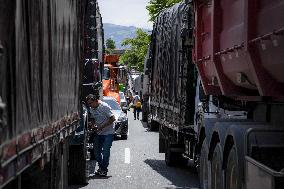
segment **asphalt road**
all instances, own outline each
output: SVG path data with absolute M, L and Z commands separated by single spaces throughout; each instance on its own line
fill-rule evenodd
M 123 189 L 153 189 L 165 188 L 163 189 L 182 188 L 194 189 L 199 188 L 197 174 L 188 167 L 168 167 L 164 161 L 164 154 L 158 153 L 158 132 L 154 132 L 148 131 L 146 125 L 139 120 L 134 120 L 132 111 L 128 111 L 129 123 L 129 134 L 127 140 L 121 140 L 118 138 L 114 141 L 111 150 L 111 154 L 109 170 L 107 178 L 96 177 L 90 177 L 88 185 L 82 186 L 71 186 L 70 189 L 80 189 L 78 188 L 87 189 L 93 188 L 100 189 L 116 189 L 114 188 Z

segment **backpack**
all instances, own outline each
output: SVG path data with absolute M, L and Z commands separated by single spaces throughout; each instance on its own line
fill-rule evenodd
M 140 101 L 138 101 L 136 105 L 136 108 L 141 108 L 141 104 L 142 105 Z

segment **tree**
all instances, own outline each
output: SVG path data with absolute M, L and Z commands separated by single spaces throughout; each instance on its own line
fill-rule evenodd
M 148 46 L 150 42 L 150 35 L 142 30 L 143 29 L 137 29 L 136 32 L 136 37 L 132 38 L 128 38 L 124 40 L 123 39 L 122 46 L 129 46 L 129 50 L 128 48 L 122 56 L 121 54 L 120 61 L 123 62 L 125 65 L 126 63 L 128 67 L 135 66 L 137 67 L 138 71 L 143 71 L 144 60 L 147 52 Z
M 181 2 L 183 0 L 150 0 L 147 6 L 146 7 L 147 11 L 148 10 L 150 18 L 150 21 L 155 21 L 155 19 L 159 14 L 161 12 L 167 8 L 171 7 L 172 6 L 177 3 Z
M 116 48 L 115 43 L 115 41 L 110 38 L 106 40 L 106 52 L 108 53 L 112 53 L 110 52 Z

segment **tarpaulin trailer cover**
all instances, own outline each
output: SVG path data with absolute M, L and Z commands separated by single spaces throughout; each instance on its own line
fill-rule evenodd
M 82 56 L 82 33 L 83 17 L 85 9 L 85 1 L 79 0 L 39 0 L 35 1 L 23 0 L 0 0 L 0 67 L 0 95 L 3 106 L 0 111 L 0 146 L 19 135 L 36 128 L 43 127 L 62 119 L 62 117 L 71 115 L 79 110 L 79 98 L 80 92 L 79 88 L 81 68 L 80 63 Z

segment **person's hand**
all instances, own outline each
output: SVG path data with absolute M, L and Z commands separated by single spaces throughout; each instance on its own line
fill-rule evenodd
M 97 125 L 96 124 L 92 122 L 88 122 L 88 129 L 96 131 L 97 129 Z
M 104 130 L 100 127 L 96 127 L 96 133 L 99 134 Z

